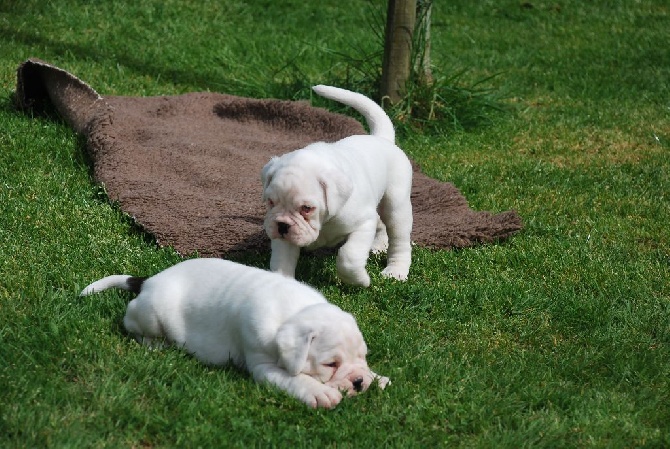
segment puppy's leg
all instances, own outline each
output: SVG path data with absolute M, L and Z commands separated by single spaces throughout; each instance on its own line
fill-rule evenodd
M 332 408 L 339 404 L 342 399 L 342 394 L 336 389 L 324 384 L 305 374 L 300 373 L 296 376 L 292 376 L 284 370 L 271 363 L 257 365 L 250 369 L 254 378 L 258 382 L 267 382 L 274 385 L 313 408 L 321 407 L 326 408 Z
M 337 267 L 338 275 L 344 282 L 355 285 L 366 287 L 370 286 L 370 278 L 366 270 L 366 264 L 376 232 L 376 221 L 371 221 L 363 224 L 355 231 L 348 236 L 347 240 L 339 250 L 337 258 Z
M 371 250 L 372 254 L 378 254 L 382 253 L 386 251 L 388 247 L 388 237 L 386 227 L 380 217 L 378 220 L 377 227 Z
M 161 324 L 149 298 L 142 294 L 128 304 L 123 322 L 126 331 L 136 339 L 140 343 L 152 348 L 161 348 L 163 340 L 165 336 L 163 332 Z
M 382 219 L 386 225 L 389 242 L 387 254 L 387 266 L 382 272 L 383 276 L 397 279 L 403 281 L 407 279 L 411 262 L 411 234 L 413 217 L 412 216 L 412 207 L 408 194 L 404 198 L 396 201 L 384 200 L 385 204 L 381 209 Z
M 298 260 L 300 252 L 300 247 L 284 240 L 280 239 L 273 239 L 271 242 L 271 254 L 270 267 L 271 271 L 278 272 L 288 277 L 295 278 L 295 270 Z

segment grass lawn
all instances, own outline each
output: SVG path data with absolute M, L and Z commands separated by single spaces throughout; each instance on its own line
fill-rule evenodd
M 167 95 L 206 90 L 256 97 L 308 98 L 310 84 L 327 83 L 366 88 L 381 62 L 379 28 L 384 19 L 385 1 L 325 0 L 319 2 L 161 1 L 23 0 L 0 3 L 0 447 L 405 447 L 670 447 L 670 7 L 666 0 L 612 1 L 435 1 L 431 33 L 434 74 L 444 78 L 465 69 L 458 81 L 467 87 L 492 76 L 484 85 L 503 98 L 510 112 L 489 112 L 486 120 L 462 130 L 445 125 L 429 132 L 404 127 L 399 143 L 430 176 L 456 184 L 476 210 L 519 210 L 526 228 L 508 241 L 457 251 L 416 249 L 408 283 L 380 279 L 383 260 L 371 259 L 372 288 L 358 289 L 328 282 L 335 270 L 333 258 L 302 258 L 297 275 L 356 317 L 370 347 L 369 366 L 394 381 L 386 391 L 372 390 L 329 411 L 316 411 L 234 369 L 205 367 L 179 350 L 149 351 L 123 334 L 121 320 L 129 295 L 115 292 L 79 299 L 78 291 L 92 280 L 112 273 L 152 274 L 181 260 L 171 248 L 159 248 L 113 205 L 93 182 L 83 140 L 59 120 L 22 115 L 12 107 L 16 67 L 28 57 L 39 57 L 75 74 L 104 95 Z M 270 254 L 237 255 L 247 264 L 266 267 Z

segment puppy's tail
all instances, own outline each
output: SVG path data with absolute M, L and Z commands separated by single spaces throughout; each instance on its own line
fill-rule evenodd
M 369 98 L 359 93 L 335 87 L 323 85 L 318 85 L 311 88 L 320 96 L 337 101 L 353 108 L 363 115 L 370 129 L 371 135 L 383 138 L 395 143 L 395 130 L 392 122 L 382 107 Z
M 140 293 L 143 283 L 148 278 L 142 277 L 136 277 L 128 275 L 111 275 L 94 282 L 84 288 L 80 294 L 80 296 L 85 296 L 112 288 L 117 288 L 129 291 L 137 294 Z

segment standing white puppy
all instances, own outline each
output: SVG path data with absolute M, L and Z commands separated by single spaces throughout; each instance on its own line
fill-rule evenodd
M 184 261 L 149 278 L 120 275 L 108 276 L 89 285 L 81 292 L 82 296 L 115 287 L 140 294 L 128 304 L 123 326 L 139 341 L 150 346 L 155 339 L 165 340 L 183 348 L 204 363 L 216 365 L 231 363 L 250 372 L 256 381 L 273 384 L 312 407 L 332 408 L 341 401 L 343 392 L 350 396 L 368 389 L 374 379 L 382 389 L 390 382 L 388 378 L 379 376 L 369 369 L 366 360 L 367 348 L 354 317 L 328 302 L 319 292 L 304 284 L 277 274 L 220 259 L 204 258 Z
M 268 207 L 264 227 L 271 240 L 271 269 L 293 278 L 301 247 L 312 249 L 324 246 L 332 247 L 342 243 L 337 256 L 338 275 L 344 282 L 367 287 L 371 282 L 365 267 L 370 251 L 379 252 L 387 250 L 387 265 L 381 275 L 406 281 L 411 263 L 411 250 L 412 208 L 410 198 L 412 182 L 412 166 L 405 153 L 396 145 L 393 124 L 383 109 L 373 101 L 363 95 L 339 88 L 320 85 L 313 88 L 316 93 L 354 108 L 364 116 L 370 128 L 370 135 L 359 135 L 348 137 L 334 143 L 318 142 L 270 160 L 262 170 L 263 198 Z

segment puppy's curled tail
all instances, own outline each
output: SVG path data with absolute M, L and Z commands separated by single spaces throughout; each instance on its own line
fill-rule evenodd
M 142 277 L 136 277 L 128 275 L 112 275 L 103 278 L 92 283 L 83 289 L 79 296 L 85 296 L 112 288 L 117 288 L 129 291 L 137 294 L 141 292 L 142 285 L 146 278 Z
M 317 85 L 312 88 L 318 95 L 329 99 L 334 100 L 351 107 L 363 115 L 370 129 L 371 135 L 383 138 L 395 143 L 395 130 L 392 122 L 382 107 L 369 98 L 364 95 L 347 90 L 335 87 L 323 85 Z

